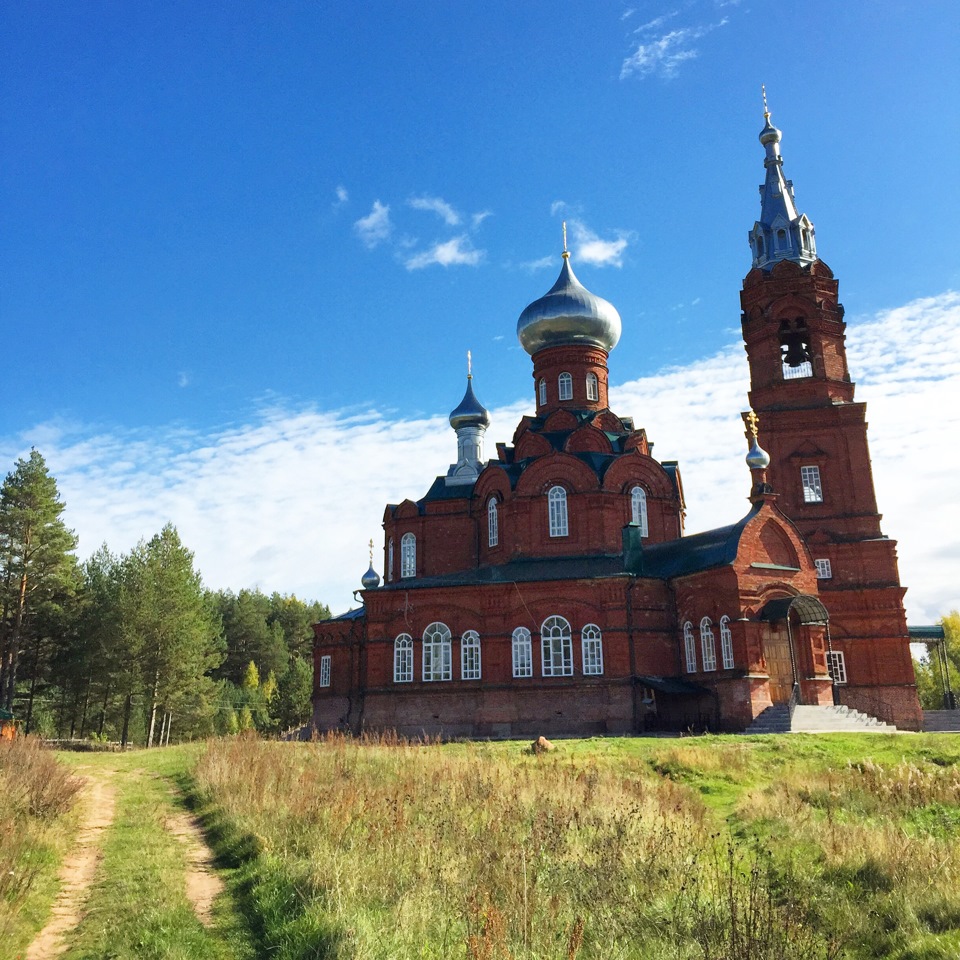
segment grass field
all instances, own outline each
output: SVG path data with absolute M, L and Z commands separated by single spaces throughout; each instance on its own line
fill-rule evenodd
M 0 957 L 18 957 L 52 899 L 56 862 L 67 846 L 74 818 L 71 770 L 109 781 L 116 794 L 115 817 L 103 839 L 102 860 L 79 924 L 70 936 L 66 960 L 313 958 L 345 960 L 553 960 L 691 958 L 738 960 L 889 957 L 904 960 L 956 960 L 960 953 L 960 737 L 943 734 L 563 740 L 553 752 L 533 757 L 525 744 L 425 744 L 333 738 L 305 745 L 237 738 L 199 746 L 113 755 L 23 753 L 17 770 L 34 770 L 33 789 L 57 804 L 8 802 L 0 852 L 13 850 L 11 835 L 21 836 L 34 879 L 26 891 L 0 881 Z M 169 817 L 191 804 L 206 827 L 227 886 L 215 907 L 213 923 L 201 924 L 184 897 L 184 854 L 167 828 Z M 4 788 L 12 795 L 10 754 L 0 759 Z
M 261 952 L 280 958 L 564 958 L 745 958 L 894 957 L 913 960 L 960 957 L 960 738 L 946 736 L 831 735 L 816 737 L 710 737 L 679 740 L 613 739 L 562 742 L 554 752 L 536 758 L 518 743 L 428 745 L 331 739 L 308 746 L 239 740 L 210 744 L 196 766 L 195 781 L 220 851 L 241 869 L 248 913 L 257 917 Z

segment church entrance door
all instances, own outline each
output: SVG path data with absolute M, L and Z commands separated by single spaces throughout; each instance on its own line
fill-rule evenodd
M 763 645 L 769 678 L 770 696 L 773 703 L 781 703 L 789 701 L 794 681 L 789 635 L 784 621 L 778 624 L 770 624 L 764 632 Z

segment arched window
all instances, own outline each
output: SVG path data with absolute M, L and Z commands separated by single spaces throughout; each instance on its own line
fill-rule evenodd
M 583 675 L 603 675 L 603 668 L 602 634 L 599 627 L 594 624 L 589 624 L 581 631 Z
M 733 640 L 730 628 L 730 616 L 723 615 L 720 621 L 720 632 L 722 663 L 724 669 L 732 669 L 734 665 Z
M 551 488 L 548 493 L 549 529 L 549 537 L 566 537 L 568 533 L 567 495 L 565 489 L 559 485 Z
M 498 545 L 499 540 L 498 519 L 498 504 L 495 497 L 491 497 L 488 502 L 487 512 L 488 528 L 488 546 L 492 547 Z
M 586 395 L 588 400 L 595 401 L 599 399 L 598 379 L 595 373 L 587 373 L 586 382 Z
M 394 649 L 394 683 L 413 682 L 413 641 L 409 634 L 402 633 L 395 638 Z
M 558 394 L 559 400 L 569 400 L 573 398 L 573 382 L 571 374 L 567 372 L 563 372 L 559 375 L 558 382 Z
M 443 681 L 452 679 L 451 632 L 445 624 L 438 622 L 434 622 L 427 627 L 423 635 L 423 681 Z
M 538 385 L 538 392 L 539 404 L 542 405 L 546 404 L 547 400 L 547 387 L 546 380 L 541 378 Z
M 691 673 L 695 673 L 697 669 L 696 650 L 696 645 L 692 627 L 692 623 L 688 621 L 683 626 L 684 645 L 686 666 L 686 672 Z
M 542 673 L 543 677 L 569 676 L 573 674 L 572 653 L 572 635 L 569 621 L 559 616 L 551 616 L 544 621 L 541 630 Z
M 518 627 L 512 633 L 512 657 L 513 677 L 518 678 L 532 677 L 532 646 L 530 630 L 524 627 Z
M 786 245 L 786 233 L 784 229 L 778 229 L 776 236 L 777 246 L 781 247 Z
M 645 490 L 639 486 L 634 486 L 631 490 L 631 521 L 639 526 L 641 537 L 648 537 L 648 526 L 647 503 Z
M 758 258 L 764 256 L 764 240 L 761 234 L 756 237 L 756 242 L 757 254 Z
M 401 539 L 401 569 L 400 574 L 401 578 L 412 578 L 416 576 L 416 538 L 413 533 L 407 532 Z
M 700 631 L 703 671 L 715 671 L 717 667 L 715 640 L 712 628 L 712 620 L 708 617 L 704 617 L 700 623 Z
M 461 637 L 461 680 L 481 680 L 481 648 L 479 634 L 473 630 L 468 630 Z
M 387 552 L 387 562 L 386 579 L 389 583 L 393 578 L 394 554 L 394 542 L 393 538 L 389 538 Z

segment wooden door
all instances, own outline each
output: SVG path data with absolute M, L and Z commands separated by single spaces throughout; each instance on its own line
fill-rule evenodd
M 790 698 L 794 680 L 789 641 L 785 623 L 768 626 L 764 633 L 764 654 L 767 667 L 771 700 L 775 703 L 786 702 Z

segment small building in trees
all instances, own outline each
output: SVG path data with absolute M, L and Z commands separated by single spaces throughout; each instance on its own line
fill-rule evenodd
M 760 217 L 749 232 L 752 262 L 741 289 L 742 329 L 751 379 L 750 410 L 743 415 L 748 450 L 743 484 L 751 505 L 746 515 L 719 529 L 684 535 L 684 492 L 678 463 L 655 460 L 646 430 L 608 406 L 608 358 L 621 335 L 621 318 L 612 304 L 588 291 L 576 278 L 566 249 L 554 287 L 522 311 L 516 328 L 521 343 L 532 359 L 534 410 L 488 461 L 482 450 L 489 417 L 477 399 L 469 373 L 464 398 L 449 417 L 457 438 L 456 460 L 422 497 L 387 506 L 383 518 L 383 583 L 371 567 L 363 579 L 362 607 L 314 625 L 314 720 L 317 729 L 393 729 L 407 735 L 492 736 L 617 733 L 686 728 L 742 730 L 770 706 L 843 704 L 911 730 L 921 723 L 894 543 L 881 532 L 867 443 L 865 405 L 856 401 L 845 352 L 845 325 L 835 275 L 818 256 L 813 223 L 796 209 L 792 182 L 784 178 L 778 131 L 767 113 L 760 138 L 765 154 Z

